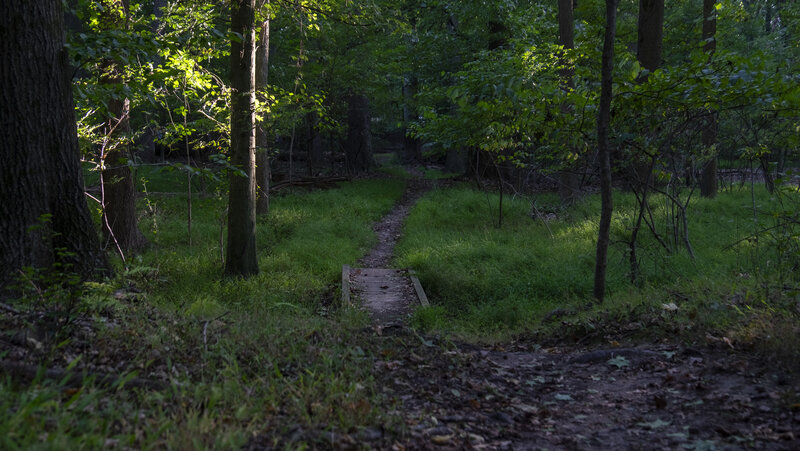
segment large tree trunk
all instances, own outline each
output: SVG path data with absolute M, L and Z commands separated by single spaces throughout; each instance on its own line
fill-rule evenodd
M 716 30 L 716 0 L 703 0 L 703 16 L 702 37 L 705 42 L 704 51 L 709 54 L 709 62 L 716 48 L 716 42 L 715 38 Z M 701 196 L 706 197 L 715 197 L 717 193 L 717 174 L 718 158 L 715 151 L 710 159 L 706 162 L 702 169 L 701 175 L 700 186 Z M 709 149 L 716 144 L 717 138 L 717 134 L 718 120 L 716 112 L 711 112 L 704 127 L 702 135 L 702 142 L 705 149 Z
M 373 154 L 371 133 L 370 128 L 370 121 L 369 102 L 367 97 L 363 95 L 351 95 L 348 100 L 348 132 L 345 149 L 347 169 L 350 174 L 369 172 L 375 165 Z
M 102 165 L 101 175 L 103 210 L 103 230 L 106 241 L 105 246 L 118 247 L 121 253 L 138 251 L 147 243 L 138 226 L 135 205 L 135 185 L 132 172 L 128 162 L 132 157 L 127 141 L 130 131 L 129 118 L 130 108 L 128 99 L 110 98 L 107 102 L 108 107 L 104 143 L 100 148 Z M 105 8 L 102 17 L 102 25 L 108 29 L 126 29 L 128 17 L 128 0 L 104 0 L 102 4 Z M 114 85 L 123 84 L 121 63 L 107 58 L 101 68 L 100 80 L 102 84 Z
M 664 0 L 639 0 L 637 43 L 637 58 L 641 66 L 651 72 L 655 71 L 661 66 L 664 13 Z M 638 154 L 633 157 L 632 171 L 630 175 L 632 179 L 630 186 L 634 189 L 642 193 L 646 191 L 645 187 L 652 182 L 652 164 L 645 155 Z M 652 130 L 644 130 L 645 133 L 652 134 Z M 647 77 L 643 77 L 641 81 L 645 82 Z
M 574 32 L 573 5 L 572 0 L 558 0 L 559 44 L 565 49 L 574 49 Z M 562 202 L 569 203 L 575 200 L 578 190 L 579 180 L 577 175 L 572 168 L 564 168 L 559 175 L 559 192 Z M 561 72 L 562 84 L 565 91 L 570 92 L 574 87 L 574 69 L 568 65 L 569 63 L 566 59 L 562 59 L 561 63 L 565 66 Z M 566 103 L 562 107 L 563 114 L 571 114 L 571 106 Z
M 231 145 L 230 156 L 232 165 L 243 171 L 245 176 L 232 172 L 230 178 L 228 225 L 228 245 L 225 271 L 226 275 L 247 277 L 258 273 L 258 265 L 256 253 L 256 189 L 255 156 L 256 139 L 255 128 L 255 85 L 256 77 L 255 26 L 254 21 L 255 0 L 232 0 L 231 5 L 231 29 L 233 33 L 238 33 L 243 39 L 231 39 Z
M 111 272 L 104 254 L 100 249 L 98 236 L 87 207 L 79 159 L 77 133 L 71 89 L 71 72 L 64 45 L 64 14 L 60 0 L 4 0 L 0 5 L 0 54 L 4 55 L 0 68 L 0 150 L 0 281 L 0 295 L 10 290 L 22 267 L 52 268 L 54 263 L 68 264 L 68 270 L 84 277 Z
M 607 254 L 609 245 L 611 217 L 613 211 L 609 140 L 610 116 L 612 97 L 614 46 L 616 28 L 617 0 L 606 0 L 606 26 L 602 58 L 601 93 L 598 115 L 597 129 L 598 141 L 598 158 L 600 166 L 601 211 L 596 252 L 596 260 L 593 295 L 600 303 L 604 300 L 606 280 L 607 260 Z
M 716 48 L 716 42 L 715 38 L 716 30 L 716 0 L 703 0 L 703 17 L 702 36 L 705 43 L 704 48 L 705 52 L 709 54 L 709 62 Z M 715 197 L 717 193 L 717 156 L 715 152 L 703 167 L 701 174 L 700 186 L 701 196 L 706 197 Z M 716 144 L 718 122 L 716 112 L 710 112 L 702 133 L 702 142 L 705 149 L 709 149 Z
M 639 0 L 638 28 L 637 57 L 640 64 L 645 68 L 652 72 L 661 67 L 663 33 L 664 11 L 664 0 Z
M 268 133 L 263 121 L 256 126 L 256 167 L 257 199 L 256 208 L 257 214 L 268 214 L 270 202 L 269 189 L 271 176 L 270 169 Z M 266 17 L 261 24 L 261 31 L 257 45 L 256 70 L 256 90 L 261 91 L 268 87 L 270 40 L 270 18 Z M 269 0 L 265 1 L 265 6 L 269 8 Z

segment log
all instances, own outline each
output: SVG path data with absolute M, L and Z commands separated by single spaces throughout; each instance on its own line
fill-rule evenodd
M 349 280 L 350 274 L 350 265 L 342 265 L 342 282 L 341 286 L 342 306 L 351 306 L 350 291 L 350 284 Z
M 276 191 L 287 187 L 294 186 L 301 187 L 306 186 L 327 187 L 337 182 L 349 181 L 352 178 L 343 176 L 333 176 L 335 177 L 312 178 L 307 178 L 290 180 L 286 180 L 272 184 L 270 188 L 270 192 Z
M 420 302 L 423 307 L 429 307 L 430 305 L 428 299 L 416 274 L 413 270 L 409 270 L 409 275 L 417 295 Z

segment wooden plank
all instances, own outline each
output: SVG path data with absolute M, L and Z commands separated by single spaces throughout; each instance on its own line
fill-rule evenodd
M 409 275 L 410 277 L 417 295 L 420 302 L 424 307 L 429 307 L 430 305 L 427 297 L 418 278 L 417 278 L 416 274 L 413 270 L 409 270 Z
M 350 281 L 349 282 L 350 274 L 350 265 L 342 265 L 342 277 L 341 290 L 342 302 L 343 306 L 350 306 L 351 302 Z

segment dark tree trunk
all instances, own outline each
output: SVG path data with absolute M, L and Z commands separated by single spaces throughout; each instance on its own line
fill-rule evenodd
M 256 208 L 257 214 L 268 214 L 270 202 L 269 189 L 271 176 L 268 143 L 268 133 L 263 121 L 257 125 L 256 132 L 256 172 L 257 194 Z M 256 90 L 261 91 L 268 87 L 270 44 L 270 19 L 266 18 L 262 23 L 257 46 L 256 69 Z M 269 7 L 269 0 L 264 4 Z
M 600 166 L 601 210 L 596 253 L 596 260 L 593 295 L 601 303 L 604 299 L 606 282 L 607 254 L 609 245 L 611 217 L 613 211 L 609 140 L 610 116 L 612 97 L 614 46 L 616 28 L 617 0 L 606 0 L 606 25 L 602 58 L 601 93 L 598 115 L 597 131 L 598 139 L 598 158 Z
M 244 175 L 232 173 L 230 178 L 228 225 L 228 245 L 225 271 L 226 275 L 247 277 L 258 273 L 258 265 L 256 251 L 256 194 L 255 149 L 256 145 L 255 120 L 255 84 L 256 80 L 255 23 L 254 17 L 255 0 L 232 0 L 231 5 L 231 31 L 242 36 L 241 40 L 231 39 L 231 156 L 231 164 L 243 171 Z
M 422 154 L 421 150 L 422 146 L 420 140 L 409 135 L 410 131 L 409 124 L 417 119 L 416 109 L 414 103 L 414 99 L 417 89 L 417 82 L 415 78 L 408 76 L 404 78 L 403 91 L 404 102 L 403 111 L 403 119 L 406 126 L 404 137 L 404 155 L 403 159 L 408 162 L 417 162 L 422 160 Z
M 373 156 L 372 141 L 370 127 L 370 121 L 369 102 L 366 96 L 362 95 L 351 95 L 348 100 L 348 133 L 345 145 L 345 149 L 347 169 L 350 174 L 369 172 L 375 165 Z
M 147 242 L 138 226 L 135 205 L 135 186 L 132 172 L 128 162 L 131 157 L 127 143 L 114 141 L 125 139 L 121 136 L 130 133 L 128 116 L 129 112 L 128 100 L 110 99 L 108 105 L 110 118 L 106 122 L 107 132 L 110 138 L 107 142 L 113 147 L 109 149 L 100 149 L 103 153 L 104 168 L 101 173 L 102 179 L 102 200 L 104 204 L 102 222 L 106 248 L 118 246 L 124 253 L 137 251 L 144 247 Z
M 716 30 L 716 0 L 703 0 L 703 16 L 702 37 L 705 42 L 704 51 L 709 54 L 709 61 L 712 58 L 716 48 L 716 42 L 715 38 Z M 715 152 L 702 168 L 700 186 L 701 196 L 706 197 L 715 197 L 717 193 L 717 167 L 718 158 Z M 711 112 L 704 127 L 702 135 L 702 143 L 705 149 L 710 149 L 716 144 L 717 136 L 718 120 L 716 112 Z
M 559 44 L 565 49 L 574 49 L 574 30 L 573 7 L 572 0 L 558 0 Z M 566 168 L 559 173 L 559 194 L 562 202 L 569 203 L 573 202 L 577 196 L 579 185 L 579 180 L 574 171 L 570 168 Z M 565 66 L 562 70 L 561 74 L 563 89 L 568 92 L 574 88 L 574 70 L 566 59 L 562 59 L 561 63 Z M 563 114 L 571 114 L 571 106 L 565 103 L 562 107 Z
M 103 211 L 102 221 L 106 247 L 119 247 L 120 253 L 136 252 L 146 245 L 146 241 L 138 226 L 135 205 L 135 185 L 131 168 L 127 163 L 132 157 L 126 138 L 130 133 L 130 123 L 129 118 L 130 108 L 128 99 L 110 98 L 107 102 L 108 109 L 105 130 L 105 144 L 101 147 L 103 167 L 101 172 Z M 108 29 L 126 29 L 128 17 L 128 0 L 104 0 L 105 9 L 102 18 L 102 25 Z M 107 58 L 101 68 L 100 83 L 110 85 L 118 85 L 123 83 L 121 63 Z M 122 15 L 118 14 L 118 9 L 122 9 Z
M 307 114 L 308 131 L 307 150 L 308 154 L 307 163 L 308 176 L 315 176 L 321 167 L 323 162 L 323 147 L 322 136 L 319 130 L 319 115 L 315 112 L 311 112 Z
M 661 66 L 664 13 L 664 0 L 639 0 L 638 22 L 637 33 L 637 58 L 641 66 L 651 72 L 656 70 Z M 645 192 L 644 186 L 652 182 L 651 164 L 646 156 L 637 153 L 632 160 L 631 182 L 629 186 L 640 192 Z M 648 78 L 644 76 L 640 81 L 644 82 Z M 650 130 L 644 131 L 649 134 L 653 132 Z M 643 201 L 648 201 L 643 197 Z
M 105 255 L 100 249 L 97 232 L 91 219 L 84 194 L 82 174 L 79 162 L 77 133 L 71 87 L 71 72 L 64 45 L 64 12 L 60 0 L 6 0 L 0 3 L 0 54 L 4 55 L 0 69 L 0 148 L 0 289 L 0 295 L 10 290 L 22 267 L 51 268 L 54 263 L 67 264 L 70 270 L 85 278 L 110 271 Z
M 639 0 L 638 30 L 637 53 L 637 57 L 640 64 L 645 68 L 652 72 L 659 68 L 661 64 L 662 52 L 662 45 L 664 14 L 664 0 Z

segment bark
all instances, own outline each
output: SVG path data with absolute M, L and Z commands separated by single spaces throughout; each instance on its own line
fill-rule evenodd
M 661 64 L 664 14 L 664 0 L 639 0 L 637 57 L 640 64 L 645 68 L 652 72 L 659 68 Z
M 418 83 L 414 77 L 410 76 L 404 77 L 403 90 L 404 105 L 403 108 L 403 119 L 406 126 L 404 137 L 404 161 L 411 162 L 417 162 L 422 161 L 422 144 L 419 139 L 410 136 L 409 124 L 417 120 L 417 114 L 414 102 L 414 96 L 416 95 Z
M 703 0 L 703 16 L 702 37 L 705 42 L 704 51 L 709 54 L 709 61 L 712 57 L 716 48 L 715 33 L 716 35 L 716 10 L 715 8 L 716 0 Z M 701 174 L 700 186 L 701 196 L 706 197 L 715 197 L 717 193 L 717 164 L 718 158 L 715 152 L 707 163 L 703 166 Z M 711 112 L 704 127 L 702 135 L 702 143 L 705 149 L 710 149 L 716 144 L 717 138 L 718 118 L 716 112 Z
M 617 0 L 606 0 L 606 25 L 602 58 L 601 93 L 598 115 L 597 129 L 598 141 L 598 158 L 600 166 L 601 210 L 597 244 L 593 294 L 597 301 L 602 302 L 604 298 L 605 293 L 607 262 L 607 254 L 609 245 L 611 217 L 613 212 L 609 133 L 612 96 L 614 45 L 616 30 Z
M 231 145 L 230 156 L 232 165 L 244 172 L 244 176 L 237 173 L 231 173 L 229 195 L 228 230 L 228 245 L 225 271 L 226 275 L 246 277 L 259 273 L 256 252 L 256 184 L 255 161 L 256 136 L 255 129 L 255 84 L 256 78 L 255 25 L 254 21 L 255 0 L 233 0 L 231 4 L 231 30 L 242 37 L 242 40 L 231 39 Z
M 558 0 L 559 44 L 565 49 L 574 49 L 574 30 L 573 7 L 572 0 Z M 577 196 L 579 185 L 579 180 L 572 168 L 566 168 L 559 173 L 559 194 L 562 202 L 571 203 Z M 574 88 L 574 70 L 566 60 L 562 59 L 561 63 L 564 67 L 561 71 L 563 89 L 568 92 Z M 563 114 L 571 114 L 571 106 L 565 103 L 562 107 Z
M 268 141 L 268 132 L 263 120 L 257 124 L 256 133 L 256 168 L 257 194 L 256 208 L 257 214 L 268 214 L 270 205 L 269 189 L 271 177 Z M 270 20 L 268 16 L 261 24 L 261 31 L 257 45 L 256 70 L 256 91 L 262 91 L 268 87 L 270 44 Z M 269 0 L 264 3 L 269 7 Z
M 118 247 L 123 258 L 125 253 L 138 251 L 146 245 L 147 241 L 139 229 L 135 206 L 135 185 L 132 171 L 128 163 L 132 156 L 126 140 L 130 133 L 130 123 L 129 119 L 130 107 L 128 99 L 110 98 L 107 102 L 108 107 L 104 143 L 101 147 L 102 170 L 101 175 L 103 210 L 102 224 L 106 247 Z M 105 11 L 102 24 L 108 29 L 127 29 L 128 1 L 124 0 L 104 0 Z M 116 61 L 107 58 L 101 66 L 100 84 L 114 85 L 123 84 L 122 65 Z M 122 8 L 124 15 L 123 19 L 113 13 L 115 8 Z
M 369 102 L 367 97 L 363 95 L 351 95 L 348 100 L 348 132 L 345 149 L 347 169 L 350 174 L 367 172 L 376 166 L 373 156 L 372 141 L 370 127 L 370 121 Z
M 639 0 L 638 20 L 637 59 L 642 67 L 652 72 L 658 69 L 661 65 L 664 15 L 664 0 Z M 642 193 L 646 191 L 643 186 L 651 183 L 653 179 L 650 160 L 642 155 L 635 155 L 633 159 L 631 187 Z M 653 134 L 652 130 L 646 130 L 647 134 Z M 647 77 L 645 76 L 639 81 L 644 82 Z M 646 197 L 642 196 L 642 201 L 647 202 Z
M 322 136 L 319 130 L 319 115 L 315 112 L 309 112 L 306 119 L 308 126 L 307 153 L 307 176 L 315 176 L 323 164 L 323 145 Z
M 110 271 L 105 255 L 100 249 L 97 232 L 91 219 L 84 194 L 70 77 L 72 73 L 64 47 L 64 13 L 60 0 L 7 0 L 0 3 L 0 54 L 4 55 L 0 68 L 0 151 L 0 246 L 0 295 L 10 290 L 22 267 L 52 268 L 55 263 L 69 265 L 69 270 L 85 278 Z

